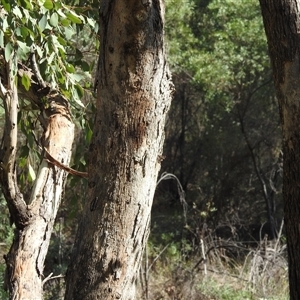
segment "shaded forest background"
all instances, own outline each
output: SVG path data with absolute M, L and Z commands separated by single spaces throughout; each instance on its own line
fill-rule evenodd
M 287 299 L 286 260 L 284 238 L 281 227 L 283 217 L 281 188 L 282 176 L 281 136 L 278 107 L 274 91 L 265 35 L 258 0 L 224 0 L 168 0 L 166 12 L 166 37 L 168 45 L 169 60 L 176 90 L 167 122 L 163 160 L 152 212 L 151 232 L 139 280 L 140 299 L 258 299 L 263 296 L 272 299 Z M 78 219 L 83 204 L 86 185 L 85 179 L 69 176 L 63 202 L 57 220 L 44 271 L 46 277 L 51 273 L 57 277 L 45 283 L 46 299 L 61 299 L 64 290 L 63 275 L 66 270 Z M 74 150 L 73 168 L 84 171 L 87 158 L 86 153 L 92 132 L 94 101 L 91 91 L 92 77 L 82 79 L 84 109 L 74 109 L 73 113 L 77 123 L 77 135 Z M 39 159 L 37 154 L 28 155 L 27 146 L 34 148 L 34 140 L 28 134 L 28 124 L 20 120 L 21 143 L 19 157 L 19 177 L 24 191 L 32 185 L 32 171 L 28 166 L 34 166 Z M 86 28 L 72 37 L 85 59 L 91 71 L 97 60 L 97 46 Z M 0 241 L 1 257 L 8 251 L 13 236 L 4 199 L 0 194 Z M 90 13 L 97 19 L 96 3 L 90 2 Z M 4 262 L 1 258 L 1 281 L 3 282 Z M 1 291 L 0 298 L 6 299 L 5 291 Z M 34 118 L 28 113 L 27 123 Z M 3 123 L 3 112 L 0 106 L 1 119 Z M 84 5 L 77 1 L 76 6 Z

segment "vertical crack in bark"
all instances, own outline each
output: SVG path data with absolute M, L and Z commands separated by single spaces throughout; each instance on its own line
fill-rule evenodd
M 131 236 L 131 238 L 135 240 L 136 238 L 137 232 L 138 234 L 139 229 L 138 225 L 139 221 L 141 206 L 138 202 L 138 210 L 135 217 L 134 221 L 133 228 Z

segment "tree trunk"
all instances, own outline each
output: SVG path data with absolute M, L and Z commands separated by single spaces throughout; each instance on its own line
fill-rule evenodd
M 7 267 L 6 272 L 6 285 L 10 293 L 10 299 L 18 300 L 31 299 L 42 299 L 43 281 L 43 269 L 52 230 L 57 211 L 59 206 L 66 177 L 66 172 L 49 162 L 54 157 L 57 162 L 68 164 L 71 156 L 71 149 L 74 137 L 74 126 L 71 120 L 68 102 L 60 95 L 53 92 L 46 95 L 41 95 L 42 88 L 32 84 L 32 90 L 27 94 L 35 98 L 34 103 L 42 103 L 41 98 L 45 97 L 50 107 L 44 111 L 48 116 L 43 122 L 45 129 L 42 144 L 44 158 L 42 159 L 30 199 L 24 199 L 18 187 L 16 169 L 17 129 L 18 97 L 18 91 L 15 78 L 12 74 L 11 61 L 6 66 L 8 81 L 4 86 L 1 82 L 1 96 L 3 100 L 6 115 L 3 142 L 0 150 L 1 158 L 0 183 L 8 205 L 12 222 L 16 225 L 14 240 L 9 252 L 5 257 Z
M 279 103 L 283 135 L 283 153 L 284 157 L 283 176 L 283 185 L 284 215 L 287 239 L 289 265 L 290 299 L 296 300 L 300 299 L 300 230 L 299 222 L 300 214 L 300 108 L 300 62 L 299 58 L 300 50 L 300 0 L 260 0 L 265 29 L 268 41 L 271 61 L 273 69 L 277 96 Z
M 148 228 L 153 196 L 155 191 L 157 176 L 160 166 L 164 132 L 165 117 L 170 104 L 173 88 L 165 59 L 163 35 L 164 9 L 162 0 L 143 1 L 131 0 L 124 1 L 112 0 L 103 0 L 100 4 L 100 26 L 101 48 L 98 67 L 97 86 L 98 91 L 96 116 L 89 156 L 89 181 L 84 212 L 78 229 L 70 265 L 67 274 L 66 299 L 135 299 L 135 281 L 141 258 L 148 236 Z

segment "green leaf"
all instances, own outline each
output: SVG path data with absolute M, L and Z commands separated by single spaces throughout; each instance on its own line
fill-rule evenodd
M 61 22 L 62 25 L 65 26 L 69 26 L 71 22 L 69 19 L 62 19 Z
M 50 66 L 54 58 L 55 54 L 55 52 L 52 52 L 47 61 Z
M 18 46 L 22 51 L 25 55 L 26 54 L 30 52 L 30 48 L 29 45 L 28 47 L 26 43 L 19 41 L 17 41 Z
M 20 42 L 22 41 L 17 41 L 18 46 L 17 49 L 17 55 L 18 59 L 25 60 L 29 59 L 28 58 L 28 55 L 27 55 L 30 51 L 30 47 L 27 46 L 26 43 Z
M 66 18 L 66 16 L 64 12 L 60 9 L 57 9 L 57 10 L 58 16 L 59 14 L 62 18 Z M 57 2 L 56 1 L 56 3 L 57 3 Z
M 81 101 L 76 89 L 73 87 L 71 90 L 72 96 L 72 100 L 73 100 L 79 105 L 82 107 L 84 107 L 84 105 Z
M 33 134 L 29 133 L 27 136 L 27 140 L 30 148 L 32 149 L 34 145 L 34 139 Z M 33 121 L 31 120 L 33 119 L 29 118 L 30 123 Z
M 29 77 L 28 78 L 27 74 L 24 73 L 22 77 L 21 82 L 24 87 L 26 91 L 28 91 L 31 85 L 31 81 Z
M 82 85 L 76 84 L 75 87 L 77 91 L 79 98 L 82 98 L 84 94 L 84 91 L 82 87 L 80 86 Z
M 58 23 L 58 15 L 55 11 L 51 16 L 50 20 L 50 24 L 54 27 L 57 27 Z
M 21 36 L 22 38 L 22 34 L 20 28 L 16 28 L 15 32 L 14 32 L 16 36 L 20 36 L 19 37 Z
M 44 15 L 43 16 L 40 20 L 38 24 L 39 28 L 40 28 L 41 32 L 43 32 L 47 25 L 47 17 L 48 16 Z
M 0 30 L 0 48 L 4 48 L 4 35 L 3 31 Z
M 61 73 L 59 69 L 57 72 L 57 76 L 59 83 L 64 84 L 65 84 L 66 77 L 64 76 L 62 72 Z
M 20 8 L 17 6 L 15 6 L 12 11 L 14 15 L 20 18 L 21 19 L 22 18 L 22 14 Z
M 71 64 L 66 64 L 66 68 L 67 72 L 71 73 L 75 73 L 75 69 L 73 65 Z
M 11 11 L 11 8 L 9 3 L 4 0 L 1 0 L 1 3 L 6 11 L 9 12 Z
M 40 46 L 36 45 L 35 44 L 35 48 L 39 57 L 42 58 L 43 56 L 43 51 Z
M 59 43 L 63 46 L 67 46 L 67 42 L 60 36 L 58 36 L 57 39 Z
M 25 27 L 24 26 L 20 28 L 21 34 L 23 38 L 26 38 L 29 33 L 29 30 Z
M 87 128 L 86 126 L 86 133 L 85 137 L 88 144 L 90 144 L 93 133 L 94 132 L 90 129 L 89 125 Z
M 30 1 L 26 0 L 22 0 L 20 1 L 22 6 L 23 7 L 31 11 L 33 11 L 33 7 Z
M 93 28 L 94 28 L 96 22 L 95 21 L 95 20 L 91 18 L 87 18 L 87 21 L 89 25 Z
M 25 145 L 21 147 L 20 156 L 22 158 L 28 157 L 29 153 L 29 149 L 27 145 Z
M 74 82 L 78 82 L 84 78 L 82 75 L 78 74 L 69 74 L 69 78 Z
M 75 13 L 69 12 L 70 13 L 66 13 L 67 18 L 71 21 L 76 24 L 81 24 L 82 22 L 82 21 Z
M 75 58 L 77 60 L 81 60 L 83 57 L 83 53 L 78 49 L 76 49 Z
M 29 174 L 28 172 L 29 176 L 29 178 L 32 182 L 33 181 L 36 179 L 36 175 L 34 170 L 30 163 L 28 163 L 28 170 Z
M 89 72 L 90 71 L 90 67 L 88 63 L 85 61 L 81 61 L 81 67 L 84 72 Z
M 46 0 L 43 6 L 47 9 L 49 10 L 53 8 L 53 2 L 50 0 Z
M 53 35 L 51 37 L 52 46 L 56 49 L 57 48 L 61 48 L 65 49 L 64 48 L 59 41 L 57 36 Z
M 66 27 L 64 28 L 65 36 L 67 40 L 71 39 L 71 37 L 75 34 L 75 30 L 70 26 L 68 27 Z
M 61 59 L 65 60 L 66 58 L 65 52 L 66 48 L 62 47 L 58 49 L 59 54 L 61 57 Z
M 7 19 L 8 18 L 4 18 L 3 20 L 2 27 L 3 32 L 6 32 L 7 28 L 9 28 L 9 25 Z
M 54 2 L 55 8 L 55 10 L 59 11 L 61 9 L 62 5 L 61 1 L 56 1 Z
M 10 42 L 6 44 L 4 51 L 4 56 L 7 63 L 10 59 L 11 55 L 13 51 L 13 48 Z

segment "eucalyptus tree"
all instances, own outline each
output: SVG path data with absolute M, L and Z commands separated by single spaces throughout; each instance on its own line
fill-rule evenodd
M 205 211 L 207 202 L 216 210 L 211 216 L 218 223 L 224 223 L 224 219 L 241 224 L 270 221 L 272 229 L 269 236 L 276 236 L 274 220 L 280 217 L 280 167 L 277 163 L 280 156 L 280 130 L 277 104 L 271 78 L 271 69 L 268 62 L 267 48 L 259 4 L 256 0 L 246 1 L 197 0 L 189 2 L 170 1 L 169 16 L 166 23 L 169 42 L 170 62 L 174 75 L 176 90 L 168 121 L 165 152 L 166 158 L 163 163 L 163 169 L 176 173 L 189 196 L 201 211 Z
M 135 299 L 135 281 L 144 247 L 147 241 L 152 201 L 156 185 L 156 181 L 162 157 L 165 118 L 170 105 L 173 87 L 165 56 L 164 31 L 164 4 L 162 0 L 145 1 L 129 0 L 125 1 L 113 0 L 101 0 L 100 4 L 100 54 L 96 79 L 97 85 L 97 108 L 93 135 L 89 152 L 89 180 L 85 206 L 78 230 L 70 265 L 67 274 L 66 299 Z
M 75 10 L 59 1 L 30 1 L 26 0 L 14 1 L 2 0 L 0 7 L 0 96 L 5 113 L 5 122 L 0 151 L 0 184 L 9 209 L 11 222 L 15 227 L 14 240 L 9 252 L 5 257 L 6 265 L 6 283 L 11 299 L 42 299 L 44 276 L 43 271 L 44 263 L 56 214 L 59 208 L 66 179 L 68 172 L 86 177 L 86 173 L 78 172 L 68 167 L 71 158 L 74 135 L 74 126 L 71 107 L 84 109 L 80 99 L 84 92 L 80 80 L 89 73 L 90 67 L 82 58 L 80 50 L 75 48 L 73 38 L 77 31 L 82 29 L 84 24 L 89 24 L 91 30 L 95 30 L 95 22 L 83 14 L 80 8 Z M 24 181 L 31 182 L 30 192 L 23 193 L 18 180 L 21 171 Z M 25 143 L 21 143 L 19 137 L 20 130 L 25 134 Z M 81 68 L 80 74 L 76 69 L 78 64 Z M 38 164 L 38 170 L 34 167 Z

